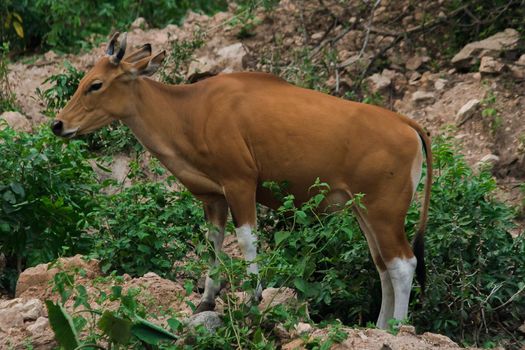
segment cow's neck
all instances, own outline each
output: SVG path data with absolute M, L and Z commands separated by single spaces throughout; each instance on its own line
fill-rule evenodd
M 149 79 L 141 79 L 136 82 L 133 97 L 133 113 L 122 120 L 128 125 L 139 141 L 171 171 L 176 175 L 192 166 L 187 162 L 188 155 L 191 151 L 191 140 L 187 137 L 188 131 L 191 127 L 191 109 L 193 90 L 192 86 L 183 85 L 179 86 L 163 84 Z

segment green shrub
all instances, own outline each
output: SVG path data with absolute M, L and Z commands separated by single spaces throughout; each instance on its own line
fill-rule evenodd
M 6 111 L 20 110 L 16 102 L 15 94 L 12 92 L 10 82 L 8 77 L 9 69 L 8 71 L 9 58 L 8 60 L 9 47 L 8 43 L 3 43 L 0 47 L 0 114 Z
M 419 286 L 415 286 L 410 315 L 419 331 L 431 331 L 445 334 L 462 343 L 482 345 L 492 341 L 514 346 L 524 339 L 517 330 L 523 320 L 522 316 L 525 312 L 525 240 L 523 236 L 513 239 L 507 231 L 512 227 L 513 209 L 493 198 L 496 182 L 487 171 L 475 175 L 448 139 L 438 138 L 434 140 L 434 167 L 437 173 L 432 190 L 432 200 L 426 237 L 426 254 L 428 282 L 425 297 L 421 300 Z M 315 214 L 314 209 L 322 197 L 322 193 L 298 209 L 293 207 L 292 197 L 285 196 L 284 205 L 269 217 L 261 220 L 261 236 L 270 248 L 260 257 L 263 280 L 270 286 L 289 286 L 298 290 L 300 297 L 308 301 L 312 318 L 318 321 L 338 318 L 347 324 L 365 325 L 376 320 L 380 306 L 380 284 L 364 238 L 348 210 L 328 215 Z M 407 229 L 410 237 L 419 218 L 418 204 L 411 207 L 407 222 Z
M 78 0 L 69 0 L 65 1 L 57 0 L 6 0 L 0 8 L 0 25 L 6 22 L 8 13 L 16 13 L 20 15 L 25 34 L 21 39 L 13 29 L 0 31 L 0 41 L 10 41 L 20 49 L 31 49 L 39 48 L 70 52 L 92 44 L 86 42 L 97 43 L 95 37 L 105 37 L 116 28 L 124 31 L 138 17 L 144 17 L 149 24 L 155 27 L 163 27 L 170 23 L 179 24 L 189 9 L 197 12 L 212 13 L 226 9 L 228 1 L 222 0 L 217 1 L 201 0 L 192 1 L 188 0 L 143 0 L 119 0 L 115 1 L 101 0 L 88 1 Z
M 487 170 L 475 175 L 462 157 L 455 154 L 455 150 L 446 139 L 434 140 L 435 167 L 439 175 L 435 178 L 431 200 L 429 221 L 426 237 L 426 253 L 428 285 L 421 308 L 413 314 L 415 323 L 419 329 L 443 333 L 458 341 L 482 345 L 488 341 L 502 342 L 507 345 L 517 344 L 525 339 L 517 331 L 525 313 L 525 237 L 512 238 L 508 231 L 512 227 L 513 209 L 493 198 L 496 183 Z M 413 210 L 410 216 L 412 223 L 417 215 Z
M 96 224 L 90 228 L 90 236 L 95 243 L 91 256 L 101 260 L 101 267 L 104 272 L 115 270 L 119 273 L 127 273 L 133 276 L 140 276 L 147 272 L 152 271 L 165 277 L 172 271 L 172 266 L 175 261 L 180 260 L 199 242 L 206 238 L 200 227 L 203 223 L 202 209 L 196 202 L 189 192 L 173 192 L 163 183 L 138 183 L 117 193 L 112 195 L 102 195 L 98 197 L 98 207 L 88 214 Z
M 86 148 L 82 142 L 72 141 L 66 144 L 51 133 L 48 127 L 43 126 L 34 134 L 15 131 L 7 127 L 0 131 L 0 204 L 0 251 L 6 253 L 9 281 L 5 275 L 0 280 L 3 287 L 12 291 L 16 276 L 23 268 L 50 261 L 62 255 L 69 255 L 87 251 L 88 243 L 82 236 L 82 230 L 86 225 L 85 214 L 92 210 L 95 180 L 94 172 L 86 160 Z

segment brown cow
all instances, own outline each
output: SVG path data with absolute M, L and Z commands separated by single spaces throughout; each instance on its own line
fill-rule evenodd
M 69 138 L 91 132 L 117 119 L 128 126 L 144 146 L 162 162 L 204 205 L 206 217 L 216 228 L 207 234 L 218 253 L 221 249 L 229 209 L 236 224 L 236 232 L 241 249 L 249 264 L 248 271 L 257 274 L 256 253 L 256 202 L 275 208 L 280 204 L 261 184 L 266 181 L 287 181 L 290 185 L 288 189 L 300 204 L 309 198 L 309 188 L 317 178 L 331 186 L 325 204 L 345 204 L 355 193 L 363 193 L 366 210 L 354 209 L 381 278 L 382 304 L 377 326 L 385 329 L 388 319 L 406 319 L 413 276 L 417 265 L 417 278 L 424 284 L 423 235 L 427 219 L 431 178 L 431 154 L 429 137 L 417 123 L 403 116 L 375 106 L 352 102 L 315 91 L 296 87 L 273 75 L 261 73 L 239 73 L 219 75 L 190 85 L 168 85 L 146 78 L 157 70 L 165 57 L 165 51 L 152 55 L 148 44 L 125 58 L 126 38 L 121 39 L 119 51 L 113 52 L 118 33 L 110 41 L 107 52 L 85 76 L 71 100 L 52 124 L 54 134 Z M 427 175 L 419 229 L 416 236 L 413 253 L 404 231 L 404 220 L 422 173 L 423 148 L 426 152 Z M 213 309 L 220 284 L 207 276 L 204 295 L 196 312 Z M 255 296 L 261 295 L 258 287 Z

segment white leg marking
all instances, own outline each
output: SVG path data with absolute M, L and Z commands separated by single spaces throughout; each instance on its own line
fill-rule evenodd
M 394 292 L 395 305 L 393 317 L 397 320 L 402 320 L 407 318 L 408 312 L 408 307 L 413 277 L 417 262 L 416 258 L 414 257 L 409 259 L 404 259 L 396 258 L 387 264 L 387 269 L 390 276 Z
M 411 174 L 413 189 L 413 195 L 414 197 L 416 191 L 422 175 L 423 157 L 423 149 L 422 151 L 423 145 L 420 136 L 415 131 L 419 146 L 415 157 L 412 164 L 411 170 Z
M 210 264 L 210 268 L 216 266 L 218 262 L 217 255 L 221 252 L 224 238 L 224 230 L 215 228 L 212 228 L 207 233 L 207 238 L 213 243 L 214 247 L 214 258 Z M 213 280 L 207 273 L 205 284 L 205 290 L 201 301 L 205 301 L 209 303 L 214 303 L 216 296 L 220 289 L 220 282 Z
M 257 263 L 252 262 L 257 258 L 257 240 L 256 236 L 252 233 L 253 229 L 250 225 L 246 224 L 236 229 L 237 240 L 241 250 L 246 260 L 249 264 L 247 269 L 248 273 L 250 273 L 258 275 L 258 268 Z M 255 293 L 256 298 L 259 299 L 262 293 L 262 288 L 259 281 Z
M 393 319 L 394 309 L 394 292 L 392 282 L 388 271 L 382 271 L 384 272 L 379 272 L 381 281 L 382 299 L 381 308 L 377 323 L 377 327 L 381 329 L 387 329 L 388 324 L 388 320 Z

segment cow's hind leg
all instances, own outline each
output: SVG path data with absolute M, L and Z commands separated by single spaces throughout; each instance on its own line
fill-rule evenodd
M 205 215 L 208 222 L 211 226 L 207 233 L 207 237 L 213 245 L 213 258 L 210 262 L 210 268 L 218 264 L 218 255 L 222 249 L 224 237 L 224 233 L 228 212 L 228 207 L 225 198 L 221 197 L 211 201 L 205 202 L 204 207 Z M 211 278 L 208 271 L 205 282 L 205 289 L 200 303 L 195 311 L 195 313 L 206 311 L 214 310 L 215 306 L 215 298 L 220 290 L 220 281 Z
M 393 318 L 397 320 L 402 320 L 407 318 L 409 301 L 413 278 L 417 262 L 406 236 L 404 228 L 404 220 L 408 204 L 398 203 L 398 206 L 394 205 L 389 205 L 383 204 L 368 207 L 367 220 L 373 231 L 374 239 L 383 263 L 386 269 L 381 276 L 385 281 L 389 276 L 394 294 L 394 303 Z

